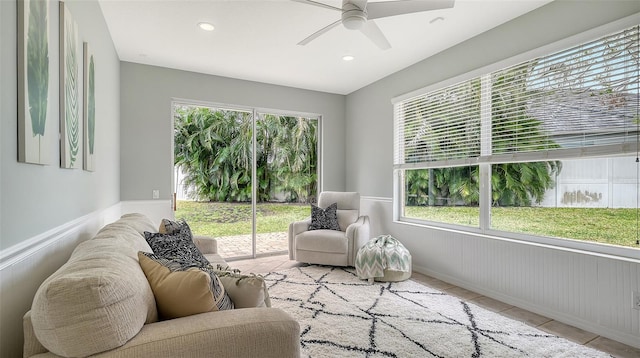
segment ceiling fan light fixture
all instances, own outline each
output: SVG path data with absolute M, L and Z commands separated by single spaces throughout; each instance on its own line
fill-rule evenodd
M 347 11 L 343 12 L 342 17 L 342 23 L 345 28 L 352 30 L 358 30 L 362 28 L 367 20 L 366 14 L 360 10 L 355 10 L 351 11 Z

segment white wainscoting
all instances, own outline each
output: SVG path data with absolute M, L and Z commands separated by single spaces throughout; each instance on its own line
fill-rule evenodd
M 572 250 L 568 250 L 491 237 L 480 236 L 407 224 L 393 223 L 392 198 L 361 197 L 361 212 L 369 216 L 372 224 L 372 235 L 390 234 L 399 239 L 411 252 L 415 271 L 429 275 L 459 286 L 623 343 L 640 348 L 640 311 L 632 309 L 632 291 L 640 291 L 640 262 L 632 259 L 621 259 Z
M 133 201 L 121 201 L 122 209 L 122 214 L 131 213 L 143 213 L 155 223 L 159 225 L 160 221 L 164 218 L 174 219 L 175 218 L 171 200 L 137 200 Z

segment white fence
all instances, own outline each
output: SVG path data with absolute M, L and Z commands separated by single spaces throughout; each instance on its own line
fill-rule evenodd
M 540 205 L 546 207 L 581 207 L 604 208 L 636 208 L 638 201 L 638 165 L 635 155 L 624 157 L 589 159 L 562 161 L 562 169 L 560 174 L 556 179 L 555 187 L 547 191 L 544 199 Z

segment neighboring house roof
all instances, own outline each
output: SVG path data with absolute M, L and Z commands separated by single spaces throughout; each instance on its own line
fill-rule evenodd
M 585 92 L 569 91 L 558 91 L 534 97 L 528 104 L 527 110 L 529 115 L 540 120 L 544 131 L 554 133 L 558 135 L 592 134 L 618 132 L 636 132 L 638 124 L 639 103 L 638 94 L 630 93 L 607 93 L 603 94 L 592 91 Z

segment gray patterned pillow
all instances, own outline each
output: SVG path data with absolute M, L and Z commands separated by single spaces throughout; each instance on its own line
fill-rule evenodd
M 311 223 L 309 226 L 309 230 L 317 230 L 324 229 L 341 231 L 338 221 L 337 216 L 337 203 L 333 203 L 325 209 L 323 209 L 311 203 Z
M 184 223 L 179 230 L 171 234 L 153 233 L 145 232 L 145 238 L 155 255 L 167 259 L 179 262 L 184 265 L 188 265 L 191 267 L 205 267 L 210 265 L 209 261 L 206 259 L 193 242 L 191 231 L 188 225 Z

